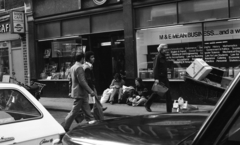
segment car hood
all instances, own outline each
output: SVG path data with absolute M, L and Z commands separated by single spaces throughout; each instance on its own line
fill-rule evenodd
M 90 145 L 102 144 L 106 145 L 107 144 L 111 145 L 118 144 L 153 144 L 170 145 L 174 145 L 190 135 L 198 131 L 201 126 L 209 114 L 205 113 L 203 114 L 165 114 L 149 115 L 129 117 L 120 118 L 107 120 L 98 122 L 92 125 L 86 125 L 78 126 L 64 136 L 63 141 L 66 144 L 81 144 L 86 143 Z

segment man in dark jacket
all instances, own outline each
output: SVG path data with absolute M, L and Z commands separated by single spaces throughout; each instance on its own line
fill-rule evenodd
M 154 75 L 155 83 L 163 83 L 166 87 L 170 88 L 167 71 L 167 63 L 165 54 L 167 50 L 167 44 L 160 44 L 157 49 L 158 53 L 155 58 L 153 66 L 154 67 L 153 70 Z M 172 101 L 170 91 L 170 89 L 169 89 L 166 94 L 166 108 L 168 113 L 171 113 L 172 111 Z M 145 107 L 148 112 L 152 112 L 151 111 L 150 107 L 155 97 L 160 97 L 155 93 L 153 93 L 150 97 L 148 101 L 146 102 Z
M 93 64 L 95 61 L 94 53 L 91 51 L 87 51 L 85 55 L 85 62 L 83 66 L 83 67 L 85 71 L 85 77 L 89 87 L 97 94 L 97 91 L 95 87 L 95 78 L 93 70 Z M 91 109 L 93 108 L 93 104 L 91 103 L 94 103 L 93 99 L 89 98 L 89 102 Z M 103 111 L 104 111 L 108 108 L 106 107 L 104 107 L 101 105 Z

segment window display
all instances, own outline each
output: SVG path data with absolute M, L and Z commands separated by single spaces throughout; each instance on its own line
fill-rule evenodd
M 137 53 L 138 75 L 143 79 L 152 79 L 153 77 L 152 73 L 153 63 L 153 59 L 157 52 L 157 48 L 160 43 L 168 44 L 169 51 L 166 55 L 167 59 L 174 62 L 173 64 L 169 63 L 168 66 L 169 79 L 182 79 L 185 74 L 185 70 L 196 58 L 200 58 L 210 65 L 216 67 L 225 71 L 224 76 L 234 77 L 239 73 L 240 69 L 239 65 L 240 63 L 240 21 L 219 21 L 217 22 L 201 23 L 197 24 L 185 25 L 178 25 L 170 27 L 161 27 L 153 29 L 148 29 L 138 30 L 136 34 L 137 44 Z
M 82 52 L 87 48 L 84 46 L 82 46 L 74 40 L 63 40 L 61 41 L 57 41 L 41 42 L 39 43 L 40 49 L 41 50 L 43 55 L 42 70 L 40 73 L 40 78 L 42 79 L 51 80 L 68 79 L 69 71 L 70 68 L 74 62 L 74 57 L 77 53 Z M 45 46 L 45 49 L 41 49 L 44 48 Z

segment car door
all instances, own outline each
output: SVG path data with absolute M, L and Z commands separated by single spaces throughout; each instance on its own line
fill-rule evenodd
M 192 145 L 231 145 L 240 144 L 240 132 L 239 134 L 240 126 L 240 98 L 239 100 L 240 94 L 239 92 L 240 88 L 240 76 L 239 74 L 231 84 L 229 88 L 225 91 L 223 95 L 220 99 L 215 108 L 202 127 L 195 137 L 195 138 L 192 143 Z
M 30 93 L 20 86 L 15 88 L 7 87 L 3 89 L 0 84 L 0 145 L 14 144 L 19 145 L 43 145 L 41 144 L 48 145 L 53 144 L 59 140 L 61 134 L 62 136 L 65 132 L 61 126 L 48 112 Z

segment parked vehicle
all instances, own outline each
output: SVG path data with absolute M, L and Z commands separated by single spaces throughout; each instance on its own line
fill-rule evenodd
M 240 101 L 239 97 L 240 83 L 240 75 L 238 75 L 230 84 L 218 101 L 214 109 L 211 113 L 200 113 L 202 112 L 164 114 L 148 115 L 142 116 L 126 117 L 98 122 L 94 124 L 87 124 L 82 126 L 78 126 L 71 131 L 67 132 L 63 138 L 63 145 L 73 145 L 88 144 L 95 145 L 112 144 L 110 145 L 119 144 L 140 144 L 147 145 L 151 144 L 172 145 L 240 145 Z
M 51 115 L 40 103 L 40 102 L 35 99 L 33 95 L 28 92 L 25 88 L 16 84 L 8 83 L 0 83 L 0 144 L 3 145 L 15 144 L 18 145 L 57 145 L 61 139 L 60 139 L 65 133 L 63 128 Z

